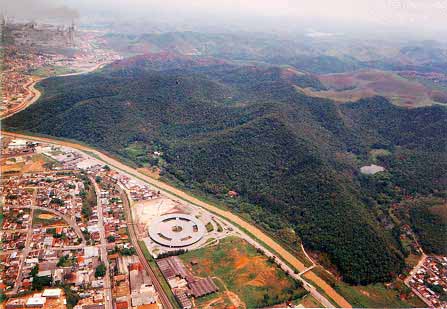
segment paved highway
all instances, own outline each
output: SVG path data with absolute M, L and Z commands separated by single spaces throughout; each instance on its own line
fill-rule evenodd
M 82 151 L 88 155 L 92 155 L 111 167 L 138 178 L 143 181 L 159 189 L 166 196 L 173 199 L 181 199 L 195 205 L 206 209 L 211 212 L 244 229 L 275 251 L 277 258 L 286 262 L 301 272 L 306 269 L 303 263 L 269 236 L 252 224 L 246 221 L 229 211 L 218 208 L 215 206 L 202 201 L 166 183 L 149 177 L 98 150 L 72 142 L 56 140 L 51 138 L 37 137 L 8 132 L 2 133 L 12 137 L 37 141 L 69 147 Z M 346 308 L 353 308 L 350 304 L 328 284 L 311 271 L 304 273 L 304 278 L 309 279 L 325 292 L 335 302 L 341 307 Z M 326 299 L 325 304 L 330 302 L 323 296 L 321 297 Z M 310 286 L 310 284 L 305 284 L 305 286 Z
M 85 245 L 85 238 L 75 220 L 74 220 L 58 211 L 51 208 L 42 207 L 36 206 L 29 206 L 23 205 L 21 206 L 13 206 L 10 208 L 16 208 L 20 209 L 25 208 L 36 209 L 48 212 L 60 217 L 70 225 L 74 230 L 76 234 L 80 237 L 82 241 L 80 245 L 78 246 Z
M 328 284 L 311 271 L 307 271 L 303 263 L 270 237 L 250 223 L 242 219 L 229 211 L 223 210 L 212 205 L 204 202 L 178 189 L 158 180 L 153 179 L 111 157 L 95 149 L 72 142 L 61 141 L 48 138 L 32 137 L 33 140 L 42 141 L 74 148 L 85 152 L 92 153 L 98 158 L 107 164 L 138 178 L 158 188 L 166 195 L 172 198 L 180 198 L 190 203 L 206 209 L 231 222 L 236 224 L 246 230 L 274 250 L 278 254 L 280 259 L 286 261 L 300 272 L 305 272 L 304 277 L 312 281 L 328 295 L 341 307 L 348 308 L 352 307 L 349 303 Z M 33 92 L 37 92 L 31 103 L 27 104 L 13 113 L 16 113 L 33 103 L 40 97 L 40 92 L 32 85 Z M 323 295 L 312 292 L 315 297 L 320 298 L 323 304 L 331 304 Z M 8 133 L 10 135 L 26 139 L 30 137 L 22 134 L 16 134 Z M 81 72 L 68 75 L 79 75 L 87 72 Z M 1 118 L 3 119 L 11 116 L 14 114 L 9 114 Z M 100 64 L 92 69 L 93 70 L 104 64 Z M 304 286 L 311 286 L 306 281 Z
M 36 78 L 24 86 L 29 92 L 29 93 L 22 103 L 19 104 L 13 108 L 5 111 L 0 114 L 0 119 L 2 120 L 12 116 L 17 113 L 25 109 L 38 100 L 41 96 L 41 92 L 35 88 L 36 84 L 45 78 Z M 65 74 L 59 75 L 56 77 L 62 77 L 80 75 L 89 73 L 94 71 L 106 65 L 108 63 L 104 62 L 98 64 L 91 68 L 80 72 Z
M 29 92 L 29 93 L 23 102 L 14 107 L 14 108 L 7 110 L 0 114 L 1 116 L 0 120 L 10 117 L 15 114 L 21 111 L 37 101 L 40 97 L 41 93 L 35 87 L 35 86 L 41 79 L 37 79 L 25 85 L 25 88 L 27 88 Z
M 24 265 L 26 259 L 28 255 L 31 250 L 31 244 L 33 229 L 32 222 L 34 214 L 34 209 L 31 207 L 30 219 L 31 221 L 28 227 L 28 231 L 26 236 L 25 245 L 23 249 L 19 263 L 18 274 L 17 273 L 16 283 L 14 286 L 12 294 L 17 294 L 18 290 L 21 286 L 23 275 L 22 269 Z M 32 205 L 35 203 L 37 194 L 37 190 L 33 191 Z
M 101 190 L 95 180 L 90 176 L 90 180 L 94 187 L 95 193 L 96 191 L 97 203 L 98 221 L 98 225 L 100 236 L 100 252 L 101 260 L 106 267 L 106 273 L 104 277 L 105 306 L 105 309 L 113 309 L 112 298 L 112 289 L 110 275 L 110 268 L 107 251 L 107 241 L 105 235 L 104 222 L 103 213 L 103 209 L 102 204 L 100 200 L 100 194 Z
M 422 267 L 424 263 L 427 258 L 427 256 L 422 250 L 420 246 L 419 249 L 422 253 L 422 255 L 419 261 L 416 266 L 412 269 L 407 277 L 404 281 L 405 284 L 429 307 L 433 306 L 431 302 L 426 299 L 419 291 L 411 286 L 409 281 L 416 272 Z
M 118 186 L 121 196 L 125 210 L 127 223 L 131 241 L 137 252 L 137 254 L 141 263 L 149 275 L 156 290 L 159 296 L 160 301 L 164 308 L 174 309 L 178 307 L 177 305 L 174 307 L 169 300 L 160 283 L 157 277 L 151 268 L 146 259 L 138 242 L 137 234 L 135 230 L 135 226 L 133 223 L 133 219 L 127 193 L 123 187 Z

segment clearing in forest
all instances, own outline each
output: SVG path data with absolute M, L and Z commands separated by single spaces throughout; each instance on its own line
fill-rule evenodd
M 247 308 L 264 307 L 284 302 L 302 297 L 307 293 L 295 280 L 290 277 L 275 264 L 269 261 L 267 257 L 261 253 L 257 252 L 255 248 L 242 239 L 235 237 L 228 237 L 221 240 L 217 245 L 192 251 L 182 255 L 180 257 L 192 270 L 195 275 L 202 277 L 210 276 L 215 278 L 216 283 L 220 282 L 227 290 L 236 294 Z M 193 260 L 199 262 L 192 267 L 190 263 Z M 220 292 L 215 297 L 221 297 Z

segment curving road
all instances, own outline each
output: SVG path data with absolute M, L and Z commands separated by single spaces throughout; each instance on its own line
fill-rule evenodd
M 26 97 L 24 101 L 13 108 L 5 111 L 1 114 L 1 120 L 8 118 L 21 111 L 37 101 L 40 98 L 41 94 L 35 87 L 35 86 L 38 82 L 42 80 L 43 79 L 38 79 L 25 85 L 25 88 L 27 88 L 29 92 L 28 96 Z
M 65 221 L 72 227 L 75 232 L 82 240 L 81 244 L 76 246 L 85 245 L 85 239 L 76 221 L 69 217 L 54 209 L 50 208 L 43 207 L 37 206 L 32 206 L 23 205 L 19 206 L 13 206 L 10 208 L 18 208 L 16 209 L 28 208 L 34 210 L 36 209 L 51 213 L 57 216 L 62 218 Z
M 174 199 L 182 199 L 190 203 L 206 209 L 242 228 L 247 231 L 272 249 L 277 253 L 277 257 L 287 262 L 302 273 L 306 268 L 303 263 L 269 236 L 252 224 L 246 221 L 229 211 L 221 209 L 211 204 L 202 201 L 181 190 L 161 181 L 149 177 L 141 173 L 136 169 L 126 165 L 102 152 L 86 146 L 73 142 L 56 140 L 51 138 L 37 137 L 21 134 L 2 131 L 3 134 L 13 137 L 27 140 L 32 140 L 69 147 L 85 152 L 88 155 L 92 155 L 106 164 L 117 169 L 127 173 L 159 189 L 167 196 Z M 304 277 L 310 280 L 322 290 L 339 306 L 345 308 L 353 308 L 350 304 L 328 284 L 310 270 L 304 274 Z
M 41 97 L 41 92 L 35 88 L 36 84 L 46 78 L 38 78 L 24 86 L 29 90 L 29 94 L 22 103 L 18 105 L 11 109 L 7 110 L 0 114 L 0 120 L 2 120 L 12 116 L 17 113 L 25 109 L 37 101 Z M 108 64 L 108 62 L 102 62 L 89 69 L 79 72 L 65 74 L 53 76 L 50 77 L 62 77 L 80 75 L 90 73 Z
M 12 291 L 14 295 L 18 293 L 19 287 L 20 289 L 22 285 L 23 273 L 22 269 L 23 269 L 25 262 L 25 261 L 31 250 L 31 245 L 33 230 L 32 223 L 32 219 L 34 215 L 34 210 L 32 206 L 30 215 L 31 221 L 29 226 L 28 227 L 27 235 L 26 236 L 25 245 L 20 257 L 18 271 L 14 287 Z M 35 200 L 37 191 L 35 190 L 33 194 L 33 203 Z
M 299 277 L 303 282 L 305 287 L 326 307 L 333 307 L 330 301 L 322 295 L 311 285 L 305 281 L 304 277 L 310 280 L 328 295 L 339 307 L 348 308 L 352 308 L 348 301 L 339 294 L 328 284 L 314 273 L 310 268 L 306 268 L 304 264 L 288 251 L 257 227 L 229 211 L 221 209 L 211 204 L 202 201 L 181 190 L 161 181 L 149 177 L 135 169 L 119 161 L 100 151 L 74 142 L 64 141 L 49 138 L 29 136 L 27 135 L 1 131 L 1 133 L 7 135 L 18 138 L 44 142 L 73 148 L 94 156 L 110 166 L 134 176 L 159 189 L 167 196 L 173 199 L 182 199 L 190 203 L 203 208 L 225 219 L 253 235 L 259 240 L 265 244 L 275 252 L 280 260 L 284 260 L 300 272 Z M 17 113 L 37 101 L 41 94 L 34 86 L 37 82 L 30 84 L 30 90 L 35 94 L 30 101 L 25 104 L 19 109 L 2 117 L 4 119 Z M 86 71 L 68 74 L 61 76 L 68 76 L 79 75 L 91 72 L 105 65 L 107 63 L 101 63 Z

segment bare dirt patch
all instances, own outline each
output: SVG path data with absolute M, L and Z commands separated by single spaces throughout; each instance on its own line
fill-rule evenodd
M 235 268 L 238 269 L 245 267 L 249 261 L 249 260 L 247 256 L 243 256 L 238 259 L 240 260 L 237 260 L 235 264 Z
M 366 296 L 370 297 L 370 293 L 366 291 L 362 290 L 359 290 L 361 294 L 365 295 Z
M 270 274 L 266 272 L 260 272 L 256 277 L 256 278 L 246 283 L 249 285 L 260 287 L 261 287 L 267 284 L 271 278 Z
M 1 173 L 5 173 L 3 174 L 10 173 L 20 173 L 22 170 L 25 164 L 26 163 L 20 162 L 22 163 L 16 163 L 12 164 L 4 165 L 1 166 Z
M 29 163 L 25 165 L 22 171 L 23 173 L 42 172 L 46 170 L 45 166 L 44 168 L 45 161 L 41 159 L 34 161 Z
M 242 302 L 238 295 L 230 291 L 226 291 L 225 294 L 230 300 L 236 308 L 246 308 L 246 306 L 244 302 Z
M 430 207 L 429 211 L 433 214 L 440 216 L 446 223 L 447 221 L 447 204 L 440 204 L 442 205 L 438 205 Z
M 13 160 L 22 161 L 16 163 L 10 164 L 6 164 L 6 160 L 2 161 L 1 171 L 4 173 L 27 173 L 42 172 L 47 170 L 45 164 L 49 162 L 46 157 L 40 154 L 36 154 L 32 155 L 26 155 L 8 159 L 9 161 Z
M 274 264 L 268 261 L 267 257 L 257 252 L 255 248 L 250 245 L 244 240 L 234 237 L 229 237 L 220 241 L 218 245 L 208 248 L 204 248 L 192 251 L 180 256 L 188 266 L 193 258 L 200 262 L 193 267 L 189 266 L 194 274 L 201 277 L 211 276 L 224 285 L 227 291 L 236 294 L 231 296 L 233 304 L 240 308 L 241 303 L 245 303 L 247 308 L 260 307 L 264 307 L 268 305 L 264 300 L 265 295 L 269 295 L 272 300 L 276 299 L 278 304 L 290 299 L 292 293 L 298 297 L 305 291 L 296 284 L 294 280 L 289 277 L 280 269 Z M 235 300 L 235 295 L 240 299 L 240 303 L 236 305 Z
M 160 177 L 160 169 L 158 168 L 149 168 L 145 167 L 143 168 L 138 168 L 137 170 L 142 173 L 150 177 L 155 179 L 159 179 Z
M 93 154 L 108 164 L 134 175 L 138 175 L 142 179 L 147 182 L 154 185 L 167 192 L 206 209 L 210 210 L 247 230 L 248 231 L 275 251 L 282 258 L 290 263 L 294 267 L 299 270 L 304 270 L 305 267 L 302 261 L 285 249 L 277 242 L 267 235 L 254 225 L 242 219 L 229 211 L 221 209 L 192 196 L 166 183 L 149 177 L 140 173 L 136 170 L 94 149 L 76 143 L 40 137 L 34 137 L 33 140 L 44 142 L 56 143 L 58 145 L 70 147 Z M 340 306 L 348 308 L 352 307 L 344 298 L 317 276 L 314 273 L 312 277 L 315 283 L 322 288 L 325 292 L 330 293 L 332 299 L 334 299 Z M 14 133 L 4 133 L 15 138 L 28 138 L 25 135 Z
M 50 220 L 54 218 L 55 216 L 51 214 L 43 213 L 44 214 L 39 214 L 37 217 L 40 219 L 46 220 Z
M 352 102 L 364 98 L 378 95 L 385 97 L 395 104 L 401 106 L 414 107 L 430 105 L 435 103 L 436 99 L 442 99 L 447 97 L 447 93 L 440 91 L 436 91 L 416 81 L 409 80 L 390 72 L 375 70 L 366 70 L 349 73 L 320 75 L 318 79 L 329 89 L 325 91 L 317 91 L 307 88 L 305 89 L 299 88 L 299 90 L 310 96 L 324 98 L 328 98 L 338 102 Z

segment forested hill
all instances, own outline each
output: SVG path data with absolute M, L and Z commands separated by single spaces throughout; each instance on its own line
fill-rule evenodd
M 100 72 L 88 75 L 46 79 L 38 86 L 44 89 L 43 97 L 28 109 L 4 121 L 4 127 L 10 130 L 24 130 L 79 140 L 108 150 L 142 165 L 152 164 L 161 166 L 163 176 L 184 186 L 224 200 L 236 212 L 240 212 L 274 235 L 290 235 L 281 238 L 295 247 L 300 237 L 307 248 L 326 253 L 347 282 L 364 283 L 388 280 L 402 269 L 404 255 L 398 241 L 390 229 L 385 229 L 377 218 L 381 205 L 376 199 L 378 195 L 389 194 L 391 198 L 399 198 L 399 194 L 440 194 L 445 188 L 447 171 L 446 146 L 447 110 L 442 107 L 411 109 L 399 108 L 378 97 L 340 106 L 328 100 L 307 97 L 295 90 L 295 85 L 318 88 L 323 86 L 311 75 L 280 67 L 243 66 L 217 61 L 171 58 L 167 67 L 151 55 L 116 63 Z M 359 166 L 368 162 L 371 149 L 385 149 L 389 154 L 380 162 L 390 171 L 388 181 L 393 190 L 385 192 L 377 184 L 377 194 L 368 191 L 364 177 L 358 174 Z M 239 197 L 230 199 L 226 196 L 229 190 L 239 192 Z M 433 168 L 426 169 L 426 160 L 434 157 L 442 158 L 430 163 Z M 156 150 L 163 152 L 162 158 L 154 158 L 152 154 Z

